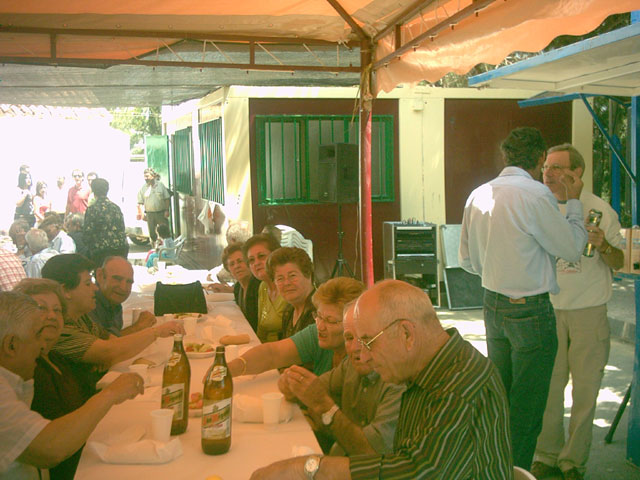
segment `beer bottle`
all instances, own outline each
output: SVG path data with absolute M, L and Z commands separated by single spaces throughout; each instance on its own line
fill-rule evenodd
M 185 432 L 188 425 L 188 407 L 190 387 L 190 365 L 183 346 L 183 334 L 176 334 L 174 337 L 174 343 L 171 355 L 164 369 L 162 385 L 161 408 L 173 409 L 174 413 L 171 428 L 171 435 L 177 435 Z
M 214 455 L 226 453 L 230 449 L 231 439 L 232 404 L 233 386 L 232 379 L 226 363 L 224 346 L 217 346 L 215 359 L 205 383 L 203 395 L 202 436 L 201 445 L 205 454 Z

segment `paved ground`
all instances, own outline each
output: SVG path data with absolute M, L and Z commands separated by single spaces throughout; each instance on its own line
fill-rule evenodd
M 606 369 L 599 397 L 594 423 L 594 435 L 590 457 L 585 478 L 589 480 L 640 480 L 640 469 L 626 461 L 627 430 L 628 424 L 628 409 L 622 417 L 611 444 L 605 444 L 604 440 L 632 377 L 634 348 L 631 343 L 614 338 L 612 341 L 610 358 Z M 457 328 L 465 338 L 486 355 L 485 333 L 481 310 L 463 310 L 459 311 L 439 310 L 438 314 L 443 324 Z M 629 308 L 628 302 L 633 300 L 633 292 L 626 289 L 622 295 L 616 290 L 610 309 L 614 311 L 633 310 L 633 303 Z M 565 413 L 568 425 L 571 404 L 570 388 L 565 392 Z M 563 480 L 560 476 L 551 480 Z M 618 305 L 621 301 L 625 305 Z

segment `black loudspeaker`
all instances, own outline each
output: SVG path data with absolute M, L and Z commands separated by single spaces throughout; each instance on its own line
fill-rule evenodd
M 359 199 L 359 153 L 358 146 L 354 144 L 337 143 L 329 145 L 320 145 L 319 150 L 318 177 L 318 200 L 327 203 L 357 203 Z

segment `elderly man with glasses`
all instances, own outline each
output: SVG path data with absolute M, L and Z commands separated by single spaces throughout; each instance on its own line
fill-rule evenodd
M 513 479 L 513 469 L 509 438 L 509 421 L 506 395 L 498 373 L 492 363 L 465 341 L 455 329 L 443 330 L 427 294 L 415 287 L 397 280 L 388 280 L 379 283 L 361 295 L 356 304 L 355 329 L 362 345 L 361 360 L 371 365 L 385 382 L 407 385 L 402 398 L 392 453 L 355 455 L 350 457 L 299 457 L 278 462 L 255 472 L 251 479 L 301 478 L 379 479 L 447 479 L 472 478 L 476 480 Z

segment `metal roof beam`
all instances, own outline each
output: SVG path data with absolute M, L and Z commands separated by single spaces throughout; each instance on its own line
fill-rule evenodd
M 594 83 L 606 83 L 606 81 L 623 76 L 640 72 L 640 61 L 638 61 L 601 71 L 579 76 L 568 80 L 557 82 L 558 89 L 565 90 L 585 86 L 583 85 Z
M 326 0 L 349 25 L 360 40 L 369 39 L 370 37 L 362 28 L 344 8 L 340 4 L 337 0 Z
M 436 2 L 436 0 L 418 0 L 387 23 L 387 26 L 375 35 L 373 39 L 376 42 L 388 34 L 391 30 L 408 22 L 421 13 L 421 12 L 432 4 Z
M 455 24 L 468 17 L 475 14 L 497 0 L 478 0 L 439 23 L 425 32 L 396 49 L 394 52 L 375 62 L 373 68 L 378 69 L 395 59 L 399 59 L 401 55 L 411 49 L 418 48 L 421 43 L 426 40 L 437 35 L 441 31 L 448 28 L 453 28 Z
M 146 60 L 134 59 L 105 59 L 71 58 L 27 57 L 21 57 L 1 56 L 0 63 L 10 64 L 64 66 L 77 66 L 84 67 L 105 68 L 110 66 L 121 65 L 149 66 L 203 68 L 225 68 L 260 71 L 288 72 L 301 71 L 313 71 L 333 73 L 359 73 L 361 69 L 357 66 L 327 66 L 305 65 L 272 65 L 248 63 L 231 63 L 209 62 Z
M 208 40 L 220 42 L 239 43 L 249 43 L 253 41 L 263 43 L 301 44 L 314 45 L 335 45 L 336 42 L 312 38 L 296 37 L 233 35 L 206 32 L 186 31 L 129 30 L 115 29 L 75 29 L 53 28 L 27 27 L 0 25 L 0 33 L 34 34 L 53 35 L 116 37 L 141 38 L 169 38 L 189 40 Z M 357 47 L 360 43 L 356 41 L 348 41 L 343 44 L 352 47 Z

